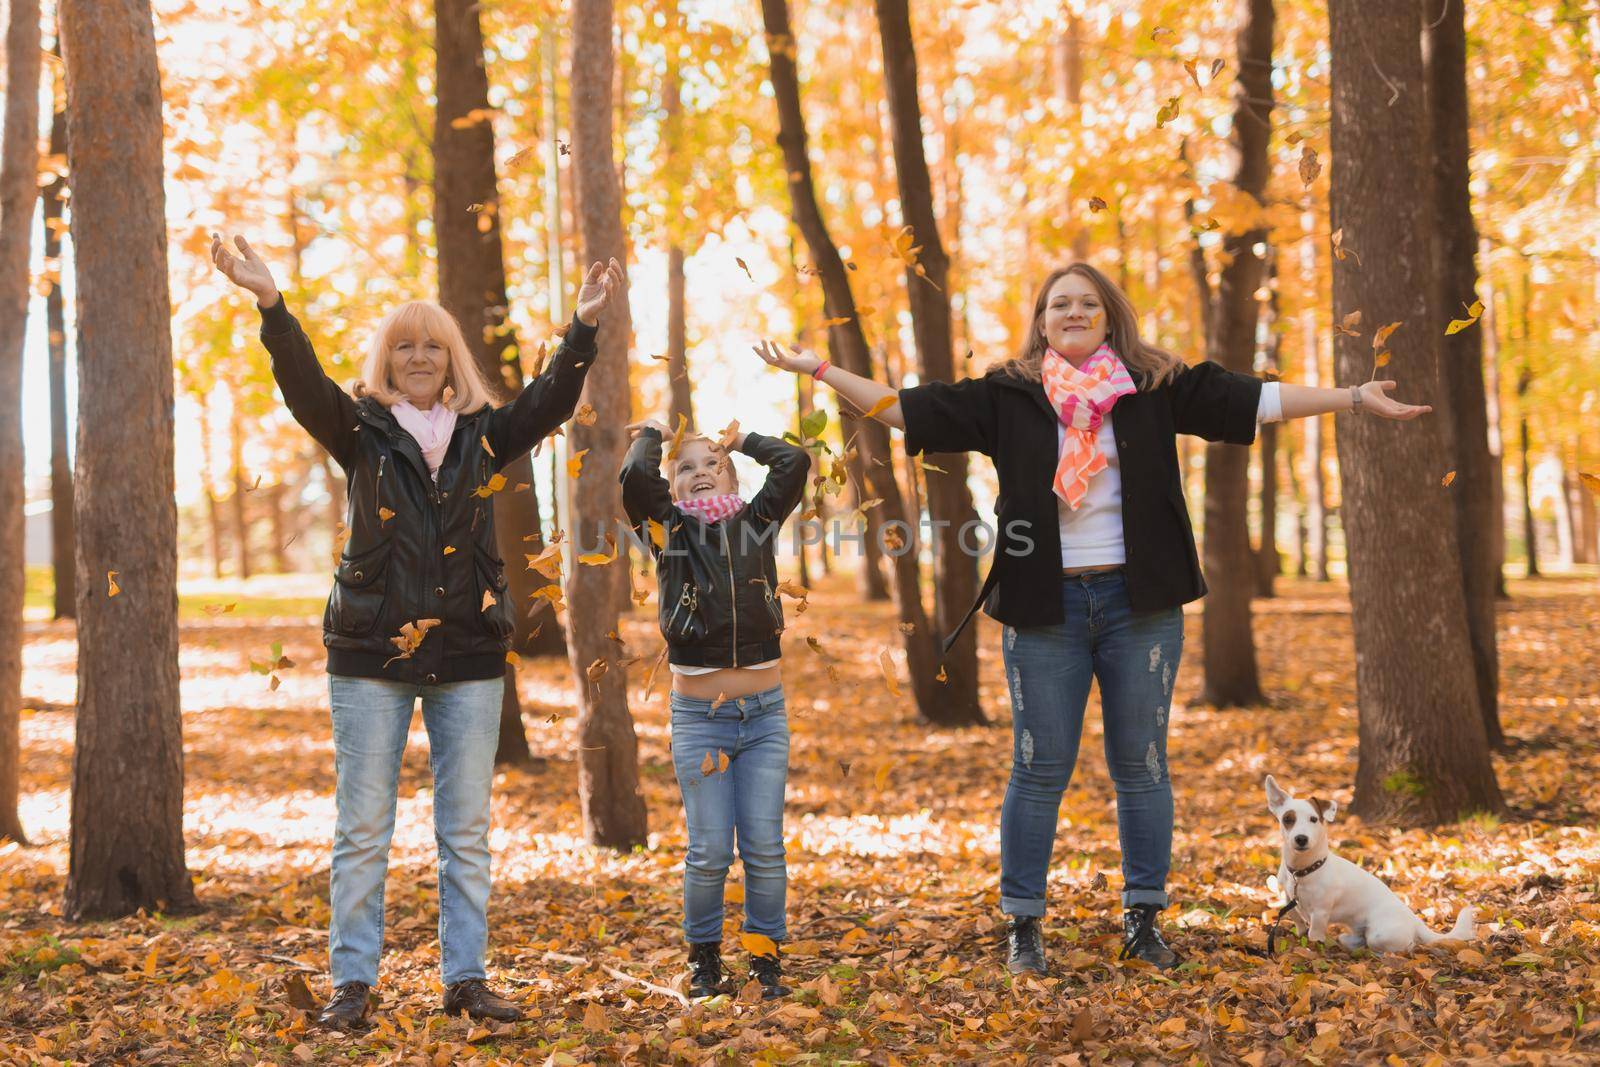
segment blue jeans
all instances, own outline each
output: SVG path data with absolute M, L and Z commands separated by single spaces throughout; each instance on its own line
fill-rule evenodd
M 1022 629 L 1004 627 L 1004 660 L 1013 710 L 1014 761 L 1001 815 L 1001 905 L 1005 915 L 1040 916 L 1045 912 L 1046 886 L 1061 799 L 1077 757 L 1091 679 L 1099 680 L 1107 766 L 1115 788 L 1124 880 L 1123 906 L 1145 903 L 1166 907 L 1173 823 L 1173 800 L 1166 755 L 1169 707 L 1184 640 L 1181 608 L 1136 613 L 1130 609 L 1123 574 L 1119 571 L 1062 578 L 1065 620 L 1062 624 Z
M 395 819 L 399 771 L 416 700 L 421 696 L 434 786 L 433 809 L 439 871 L 441 970 L 445 985 L 486 975 L 487 905 L 490 889 L 490 797 L 504 680 L 500 678 L 426 686 L 385 680 L 329 675 L 336 764 L 336 822 L 331 873 L 330 969 L 334 987 L 353 981 L 376 985 L 384 929 L 384 886 Z
M 725 880 L 734 856 L 735 837 L 744 869 L 745 915 L 743 930 L 781 941 L 786 937 L 786 876 L 783 816 L 789 747 L 789 734 L 783 689 L 778 685 L 759 693 L 725 701 L 713 709 L 713 701 L 670 695 L 673 761 L 684 804 L 688 835 L 684 885 L 685 933 L 689 943 L 720 942 L 722 936 Z M 726 770 L 719 770 L 721 752 L 728 757 Z

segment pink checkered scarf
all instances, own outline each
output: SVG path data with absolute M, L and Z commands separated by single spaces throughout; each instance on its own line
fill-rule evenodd
M 747 502 L 735 492 L 713 496 L 675 501 L 675 506 L 685 513 L 695 515 L 708 524 L 713 524 L 737 514 Z
M 1120 397 L 1134 393 L 1137 389 L 1123 362 L 1109 344 L 1103 343 L 1078 369 L 1053 349 L 1046 348 L 1041 365 L 1042 386 L 1066 431 L 1052 488 L 1075 511 L 1087 491 L 1089 479 L 1107 467 L 1107 460 L 1098 445 L 1097 434 L 1106 413 L 1110 412 Z

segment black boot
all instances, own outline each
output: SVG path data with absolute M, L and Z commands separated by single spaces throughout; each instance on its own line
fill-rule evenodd
M 715 996 L 722 992 L 723 974 L 719 943 L 713 942 L 691 944 L 689 961 L 690 967 L 689 996 L 693 999 L 697 999 Z
M 1044 976 L 1047 972 L 1042 936 L 1041 918 L 1037 916 L 1011 916 L 1008 929 L 1008 970 L 1015 975 L 1026 972 Z
M 1162 970 L 1168 970 L 1181 962 L 1181 957 L 1164 942 L 1155 924 L 1155 919 L 1161 908 L 1154 904 L 1136 904 L 1125 910 L 1123 918 L 1125 944 L 1119 958 L 1126 959 L 1131 958 L 1143 960 Z
M 332 998 L 316 1017 L 317 1024 L 324 1028 L 343 1031 L 356 1031 L 365 1029 L 367 1025 L 367 1015 L 371 1001 L 371 987 L 363 982 L 349 982 L 337 987 Z
M 775 947 L 772 955 L 752 955 L 750 965 L 750 975 L 762 984 L 764 999 L 782 998 L 790 994 L 790 989 L 782 984 L 782 974 L 780 960 Z
M 513 1002 L 493 992 L 483 978 L 472 978 L 447 986 L 443 1000 L 443 1011 L 449 1015 L 465 1014 L 475 1020 L 491 1020 L 503 1022 L 518 1022 L 525 1017 L 523 1011 Z

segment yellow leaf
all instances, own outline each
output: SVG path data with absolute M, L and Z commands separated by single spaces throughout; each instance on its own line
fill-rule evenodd
M 893 768 L 893 764 L 889 762 L 884 762 L 879 768 L 874 777 L 874 785 L 877 790 L 882 791 L 886 786 Z
M 388 508 L 380 506 L 378 512 L 381 522 L 385 523 L 394 517 L 395 512 Z
M 447 556 L 454 553 L 457 550 L 452 546 L 446 546 L 443 550 L 443 555 Z
M 896 697 L 902 696 L 896 678 L 892 658 L 888 650 L 884 649 L 880 652 L 879 663 L 888 688 L 891 694 Z
M 1447 487 L 1451 485 L 1455 479 L 1457 471 L 1451 470 L 1444 475 L 1441 481 L 1442 486 Z
M 570 479 L 579 479 L 583 463 L 583 458 L 590 449 L 582 449 L 570 456 L 567 461 L 567 472 Z
M 1391 353 L 1387 351 L 1382 351 L 1377 354 L 1374 365 L 1375 369 L 1385 367 L 1390 361 L 1391 357 Z
M 851 321 L 851 316 L 844 316 L 825 319 L 819 324 L 823 328 L 829 328 L 834 326 L 843 325 Z
M 1388 338 L 1394 331 L 1402 325 L 1402 321 L 1396 321 L 1388 324 L 1378 329 L 1373 338 L 1372 346 L 1375 351 L 1382 349 L 1385 345 Z
M 666 534 L 664 525 L 655 519 L 646 519 L 646 526 L 647 532 L 651 541 L 658 550 L 665 549 Z
M 116 579 L 119 572 L 112 570 L 107 571 L 108 591 L 108 597 L 116 597 L 121 591 Z
M 480 611 L 486 611 L 491 606 L 498 602 L 491 590 L 485 590 L 484 593 Z
M 617 559 L 619 549 L 614 535 L 608 532 L 604 536 L 606 542 L 610 549 L 609 555 L 602 553 L 589 553 L 579 556 L 579 562 L 584 565 L 597 566 L 610 564 Z
M 881 398 L 862 414 L 864 418 L 875 418 L 899 402 L 898 394 L 892 393 Z
M 1174 1034 L 1183 1033 L 1187 1027 L 1186 1021 L 1181 1017 L 1177 1016 L 1173 1016 L 1160 1024 L 1157 1028 L 1158 1032 L 1170 1034 Z
M 744 932 L 741 935 L 741 943 L 745 950 L 756 956 L 776 956 L 778 952 L 777 944 L 769 937 L 758 933 Z
M 705 755 L 700 765 L 700 769 L 703 776 L 708 776 L 715 772 L 717 762 L 714 753 L 708 750 Z
M 480 437 L 480 445 L 486 453 L 492 457 L 496 456 L 486 437 L 484 437 Z

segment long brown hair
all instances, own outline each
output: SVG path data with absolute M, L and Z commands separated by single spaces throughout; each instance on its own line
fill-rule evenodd
M 1076 262 L 1051 271 L 1037 291 L 1029 321 L 1028 335 L 1017 355 L 1001 364 L 996 371 L 1031 381 L 1040 381 L 1042 357 L 1048 345 L 1043 332 L 1043 319 L 1050 292 L 1055 284 L 1064 276 L 1076 274 L 1088 280 L 1100 296 L 1107 315 L 1107 343 L 1120 356 L 1140 390 L 1149 390 L 1168 381 L 1182 365 L 1176 356 L 1141 339 L 1138 331 L 1137 316 L 1129 299 L 1114 282 L 1101 271 L 1086 262 Z

